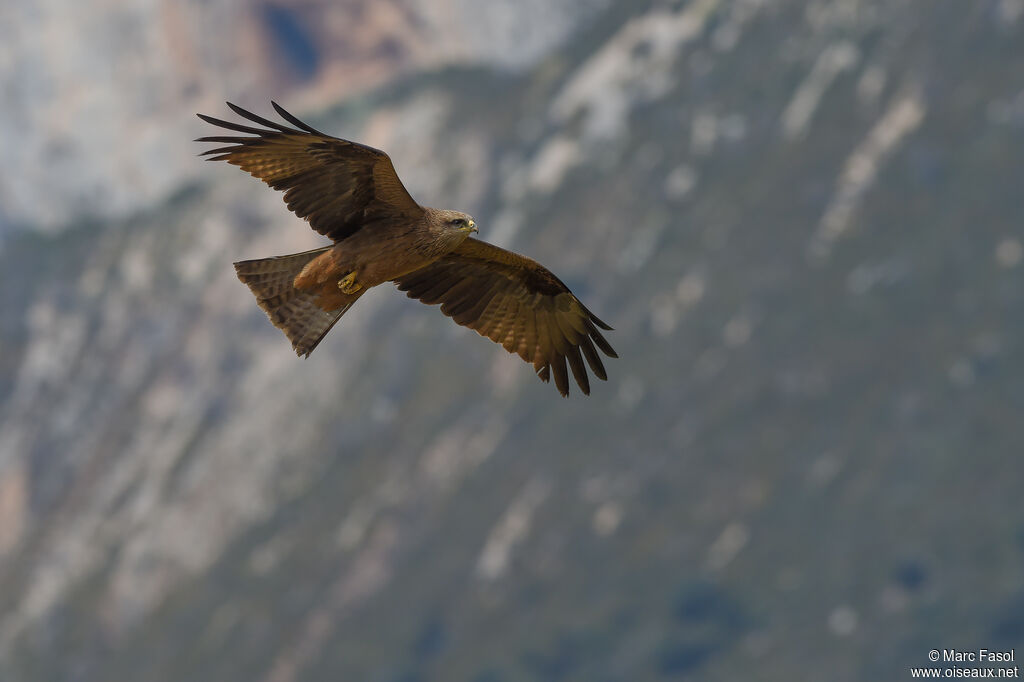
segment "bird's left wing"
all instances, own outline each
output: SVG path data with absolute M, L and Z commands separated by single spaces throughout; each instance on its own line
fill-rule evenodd
M 263 118 L 228 102 L 228 106 L 238 115 L 264 127 L 258 128 L 198 114 L 202 120 L 225 129 L 251 136 L 207 136 L 196 141 L 228 144 L 202 153 L 212 160 L 224 160 L 243 169 L 275 189 L 285 191 L 284 199 L 289 209 L 309 222 L 314 230 L 338 242 L 362 229 L 399 219 L 418 219 L 425 210 L 416 203 L 401 182 L 388 155 L 372 147 L 330 136 L 314 129 L 272 102 L 275 109 L 293 128 Z
M 441 304 L 441 311 L 459 324 L 470 328 L 500 344 L 533 365 L 540 378 L 547 383 L 553 373 L 558 392 L 567 397 L 569 389 L 567 363 L 583 394 L 589 394 L 590 385 L 583 358 L 598 378 L 606 380 L 606 372 L 595 346 L 609 357 L 618 357 L 598 329 L 611 329 L 584 306 L 558 278 L 540 264 L 528 258 L 475 239 L 470 238 L 452 252 L 430 265 L 394 280 L 399 289 L 426 304 Z

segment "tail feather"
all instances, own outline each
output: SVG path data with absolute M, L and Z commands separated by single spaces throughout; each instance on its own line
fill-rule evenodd
M 309 262 L 332 247 L 325 247 L 319 249 L 290 255 L 238 262 L 234 264 L 238 278 L 250 288 L 260 306 L 274 325 L 283 331 L 290 341 L 296 354 L 307 357 L 340 318 L 364 292 L 353 293 L 338 309 L 326 310 L 317 305 L 317 294 L 295 288 L 293 283 L 295 278 Z

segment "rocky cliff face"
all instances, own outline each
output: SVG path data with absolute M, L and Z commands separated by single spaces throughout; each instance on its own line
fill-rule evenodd
M 1019 190 L 1024 164 L 1024 8 L 1019 2 L 695 1 L 563 5 L 575 32 L 553 22 L 539 35 L 527 6 L 448 3 L 345 6 L 354 17 L 394 11 L 437 56 L 386 72 L 416 74 L 334 104 L 332 66 L 345 58 L 278 46 L 308 80 L 300 94 L 316 127 L 388 149 L 412 194 L 425 203 L 470 211 L 486 238 L 544 261 L 616 330 L 610 338 L 622 356 L 588 398 L 561 399 L 517 359 L 391 289 L 368 293 L 308 360 L 297 360 L 233 276 L 230 261 L 300 251 L 320 243 L 272 192 L 233 168 L 195 162 L 187 140 L 204 133 L 190 110 L 239 73 L 204 52 L 194 61 L 202 92 L 144 112 L 127 104 L 93 101 L 110 141 L 119 119 L 151 132 L 118 147 L 115 158 L 83 147 L 79 174 L 51 165 L 2 179 L 6 198 L 45 175 L 55 182 L 46 216 L 5 207 L 26 228 L 7 234 L 0 265 L 0 678 L 15 680 L 435 680 L 738 678 L 802 679 L 815 669 L 836 680 L 897 678 L 934 648 L 973 642 L 992 648 L 1019 643 L 1023 515 L 1018 500 L 1024 275 Z M 127 168 L 158 167 L 164 149 L 175 149 L 162 192 L 138 191 L 105 218 L 73 219 L 81 178 L 123 178 Z M 523 52 L 474 36 L 452 44 L 407 17 L 413 11 L 490 28 Z M 319 5 L 299 2 L 271 22 L 288 37 Z M 213 9 L 184 5 L 162 20 L 210 50 L 235 48 L 174 25 L 174 13 Z M 296 81 L 269 59 L 251 77 Z M 33 160 L 31 134 L 15 154 Z M 517 25 L 537 43 L 508 39 Z M 455 60 L 455 49 L 485 56 Z

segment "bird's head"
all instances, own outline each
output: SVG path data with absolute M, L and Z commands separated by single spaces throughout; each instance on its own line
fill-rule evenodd
M 443 218 L 445 225 L 451 229 L 465 233 L 468 237 L 469 233 L 478 232 L 474 219 L 469 215 L 461 212 L 453 211 L 443 211 Z

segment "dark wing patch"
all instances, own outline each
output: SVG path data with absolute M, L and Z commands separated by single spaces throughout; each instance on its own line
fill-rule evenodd
M 258 128 L 198 114 L 202 120 L 228 130 L 253 136 L 207 136 L 196 141 L 227 144 L 201 153 L 213 160 L 224 160 L 243 169 L 275 189 L 285 191 L 284 199 L 289 209 L 309 222 L 313 229 L 338 242 L 364 227 L 400 219 L 418 219 L 425 210 L 414 201 L 402 184 L 388 155 L 372 147 L 326 135 L 305 124 L 276 104 L 272 103 L 277 112 L 295 128 L 271 121 L 228 103 L 235 113 L 263 127 Z
M 442 312 L 460 325 L 468 327 L 493 340 L 533 365 L 539 377 L 546 383 L 553 374 L 558 391 L 565 397 L 569 391 L 568 373 L 570 369 L 583 394 L 589 394 L 590 384 L 584 361 L 601 381 L 608 378 L 597 348 L 613 359 L 617 355 L 598 329 L 612 329 L 589 311 L 556 276 L 535 261 L 475 239 L 467 239 L 459 248 L 432 264 L 395 280 L 399 289 L 428 305 L 440 304 Z

